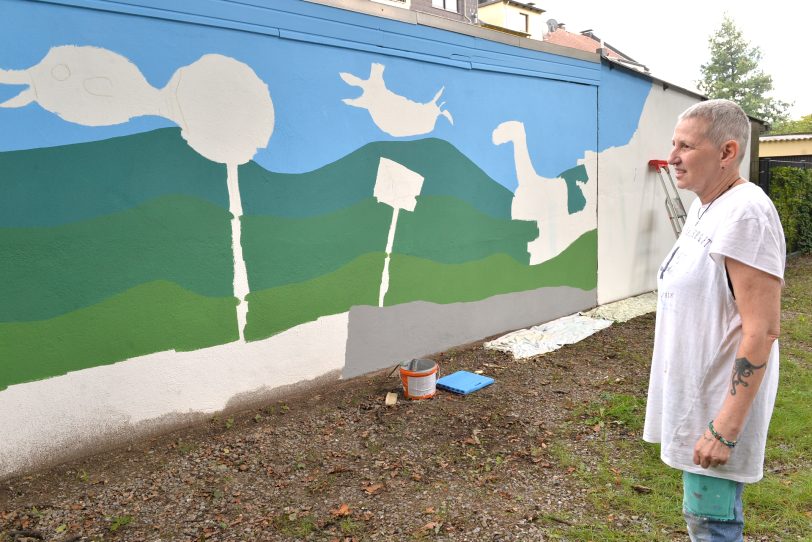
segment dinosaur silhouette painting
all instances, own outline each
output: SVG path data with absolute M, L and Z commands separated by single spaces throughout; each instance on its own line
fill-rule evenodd
M 539 264 L 556 256 L 561 253 L 583 234 L 596 228 L 596 204 L 597 196 L 594 190 L 584 190 L 586 205 L 579 212 L 569 213 L 568 208 L 569 189 L 564 178 L 546 178 L 537 174 L 530 156 L 524 124 L 518 121 L 509 121 L 499 124 L 492 134 L 494 145 L 512 143 L 518 186 L 515 192 L 512 204 L 511 215 L 514 220 L 536 221 L 539 229 L 539 237 L 527 244 L 531 265 Z

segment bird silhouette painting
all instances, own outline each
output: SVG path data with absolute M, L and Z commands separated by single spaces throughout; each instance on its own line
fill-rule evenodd
M 136 65 L 123 56 L 107 49 L 90 46 L 59 46 L 51 49 L 37 65 L 21 70 L 0 70 L 0 84 L 28 85 L 19 94 L 1 103 L 0 107 L 17 108 L 33 103 L 69 122 L 87 126 L 106 126 L 124 123 L 135 117 L 152 115 L 165 118 L 180 126 L 182 136 L 191 148 L 207 159 L 226 165 L 234 263 L 234 295 L 238 298 L 237 317 L 240 340 L 244 340 L 243 332 L 247 316 L 246 296 L 249 290 L 247 272 L 242 253 L 240 219 L 242 212 L 237 167 L 251 160 L 258 150 L 266 147 L 274 129 L 274 110 L 268 87 L 249 66 L 232 58 L 215 54 L 207 54 L 191 64 L 177 69 L 165 87 L 158 89 L 149 84 Z
M 594 190 L 586 190 L 584 194 L 586 201 L 584 208 L 574 213 L 569 213 L 568 208 L 569 189 L 564 178 L 546 178 L 537 174 L 530 156 L 524 124 L 518 121 L 508 121 L 500 124 L 492 133 L 492 140 L 495 145 L 512 143 L 518 185 L 512 202 L 511 217 L 515 220 L 535 221 L 539 229 L 539 237 L 527 244 L 531 265 L 539 264 L 560 254 L 584 233 L 596 228 L 596 195 Z
M 376 126 L 384 132 L 394 137 L 405 137 L 426 134 L 434 131 L 438 116 L 444 116 L 453 126 L 453 119 L 450 112 L 442 109 L 445 102 L 437 103 L 444 91 L 444 87 L 439 90 L 431 101 L 424 103 L 419 103 L 397 94 L 387 88 L 383 78 L 384 64 L 372 63 L 369 79 L 363 79 L 355 75 L 343 72 L 338 75 L 348 84 L 362 89 L 362 96 L 342 100 L 345 104 L 367 110 Z

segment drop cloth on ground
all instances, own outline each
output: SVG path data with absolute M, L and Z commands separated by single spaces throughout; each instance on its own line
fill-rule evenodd
M 527 358 L 553 351 L 564 345 L 578 342 L 602 329 L 609 327 L 614 322 L 624 322 L 630 319 L 656 310 L 657 292 L 652 292 L 629 298 L 597 307 L 583 313 L 567 316 L 527 329 L 515 331 L 484 344 L 485 348 L 511 353 L 517 359 Z

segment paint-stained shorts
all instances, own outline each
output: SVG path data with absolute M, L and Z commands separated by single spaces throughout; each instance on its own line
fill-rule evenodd
M 738 542 L 743 540 L 743 524 L 742 499 L 743 483 L 683 471 L 683 512 L 692 542 Z

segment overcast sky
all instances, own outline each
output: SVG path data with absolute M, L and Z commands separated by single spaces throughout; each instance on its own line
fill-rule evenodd
M 609 1 L 605 0 L 535 0 L 535 5 L 545 10 L 543 17 L 565 23 L 567 31 L 574 32 L 590 29 L 602 39 L 650 69 L 653 76 L 692 90 L 696 90 L 696 81 L 701 77 L 700 66 L 709 60 L 708 38 L 720 27 L 725 11 L 732 17 L 748 42 L 760 48 L 763 56 L 760 69 L 773 77 L 773 97 L 795 104 L 789 111 L 793 120 L 812 113 L 812 68 L 808 60 L 808 38 L 812 21 L 812 3 L 808 0 L 683 0 L 679 2 L 661 2 L 650 0 Z

